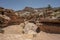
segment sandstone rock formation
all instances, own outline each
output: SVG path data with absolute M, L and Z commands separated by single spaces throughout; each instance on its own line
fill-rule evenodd
M 11 25 L 20 25 L 20 23 L 24 23 L 25 18 L 28 21 L 29 19 L 30 21 L 35 21 L 33 23 L 28 23 L 23 25 L 23 28 L 28 28 L 26 30 L 29 29 L 30 30 L 30 32 L 32 31 L 30 29 L 32 29 L 33 30 L 36 31 L 37 27 L 39 30 L 42 30 L 42 31 L 48 31 L 49 30 L 49 32 L 54 31 L 54 32 L 60 32 L 60 31 L 57 31 L 57 29 L 60 29 L 60 25 L 59 28 L 58 27 L 57 25 L 56 28 L 55 27 L 52 27 L 53 26 L 49 27 L 50 25 L 47 24 L 48 25 L 48 27 L 45 27 L 45 25 L 43 24 L 42 29 L 40 24 L 41 22 L 41 20 L 44 21 L 45 19 L 48 19 L 45 22 L 48 21 L 48 22 L 51 22 L 51 21 L 48 20 L 53 20 L 52 22 L 54 23 L 55 21 L 54 20 L 59 20 L 55 22 L 59 22 L 60 23 L 60 8 L 52 8 L 52 7 L 46 7 L 46 8 L 32 8 L 32 7 L 25 7 L 23 10 L 15 11 L 11 9 L 5 9 L 6 8 L 0 7 L 0 18 L 1 20 L 0 21 L 1 23 L 0 23 L 0 27 L 5 28 L 6 27 L 8 28 L 9 26 L 11 26 Z M 39 23 L 36 22 L 36 21 L 39 21 Z M 38 27 L 40 27 L 40 29 Z M 56 29 L 56 31 L 54 31 Z M 38 23 L 36 24 L 36 23 Z M 32 27 L 32 26 L 34 26 Z M 52 29 L 50 30 L 50 29 Z M 27 32 L 28 33 L 28 31 Z M 43 19 L 43 20 L 42 20 Z M 24 27 L 25 26 L 25 27 Z M 29 27 L 28 26 L 29 26 Z M 25 30 L 25 29 L 24 30 Z

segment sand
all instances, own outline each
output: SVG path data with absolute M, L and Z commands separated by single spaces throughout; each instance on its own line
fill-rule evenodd
M 60 34 L 52 34 L 44 32 L 41 31 L 41 32 L 36 35 L 36 37 L 32 37 L 34 36 L 31 34 L 0 34 L 0 40 L 60 40 Z

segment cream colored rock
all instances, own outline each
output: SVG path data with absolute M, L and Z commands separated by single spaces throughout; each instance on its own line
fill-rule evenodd
M 32 30 L 30 30 L 29 29 L 28 34 L 38 34 Z
M 19 26 L 24 28 L 25 26 L 24 22 L 23 24 L 22 22 Z
M 11 20 L 10 17 L 9 17 L 5 15 L 1 15 L 0 13 L 0 17 L 5 18 L 3 19 Z
M 33 30 L 35 32 L 37 28 L 37 26 L 33 23 L 25 22 L 28 24 L 25 24 L 24 31 L 26 33 L 27 33 L 31 30 Z

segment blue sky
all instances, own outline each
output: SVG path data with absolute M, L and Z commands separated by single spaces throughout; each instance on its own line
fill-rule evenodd
M 49 4 L 53 7 L 60 7 L 60 0 L 0 0 L 0 7 L 9 8 L 15 10 L 20 10 L 27 6 L 30 7 L 36 8 L 45 7 Z

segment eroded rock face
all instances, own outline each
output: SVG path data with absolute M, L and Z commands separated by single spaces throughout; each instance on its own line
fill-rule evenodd
M 0 7 L 0 17 L 2 18 L 0 18 L 2 22 L 3 20 L 5 21 L 1 23 L 4 23 L 2 25 L 8 26 L 9 25 L 17 25 L 23 22 L 23 18 L 21 18 L 15 14 L 15 11 L 11 9 L 6 9 L 2 7 Z
M 37 28 L 37 27 L 34 23 L 26 22 L 24 23 L 19 24 L 21 25 L 15 25 L 9 26 L 5 28 L 4 29 L 4 33 L 7 34 L 24 34 L 22 33 L 27 34 L 37 34 L 36 30 Z
M 33 8 L 35 8 L 27 7 L 26 8 L 20 11 L 21 14 L 23 14 L 23 17 L 20 17 L 20 16 L 18 12 L 16 13 L 14 10 L 11 9 L 4 9 L 4 8 L 0 7 L 0 18 L 1 19 L 0 22 L 2 22 L 0 23 L 0 27 L 5 27 L 6 26 L 8 27 L 8 25 L 18 25 L 23 22 L 24 23 L 24 19 L 27 19 L 27 20 L 33 20 L 35 23 L 37 20 L 39 21 L 44 18 L 43 17 L 47 18 L 48 19 L 50 18 L 50 16 L 54 16 L 54 15 L 50 15 L 49 11 L 50 12 L 54 14 L 53 12 L 54 12 L 53 10 L 48 10 L 46 9 L 46 10 L 42 10 L 38 12 L 38 10 Z M 28 33 L 28 34 L 31 32 L 34 33 L 36 30 L 37 29 L 37 26 L 36 25 L 40 26 L 39 25 L 42 25 L 42 24 L 38 23 L 37 24 L 31 23 L 30 22 L 25 22 L 25 24 L 21 24 L 21 26 L 23 26 L 23 28 L 25 33 Z M 42 31 L 47 31 L 47 30 L 50 31 L 50 29 L 52 29 L 51 31 L 53 30 L 54 33 L 55 29 L 56 29 L 56 32 L 58 28 L 55 28 L 54 30 L 52 29 L 53 27 L 50 28 L 49 26 L 47 29 L 46 27 L 40 27 Z M 39 16 L 39 14 L 42 14 Z M 9 28 L 6 29 L 8 30 Z M 47 15 L 45 13 L 47 13 Z M 40 16 L 42 16 L 42 18 Z M 11 26 L 9 26 L 10 28 Z M 42 8 L 45 9 L 45 8 Z M 19 28 L 16 28 L 19 29 Z M 60 32 L 60 31 L 57 31 Z M 41 13 L 41 12 L 43 12 Z M 2 23 L 2 25 L 1 24 Z M 12 26 L 14 28 L 13 26 Z M 60 30 L 60 28 L 59 29 Z M 35 11 L 34 11 L 35 10 Z M 56 13 L 56 12 L 55 12 Z M 60 12 L 59 12 L 60 13 Z M 48 13 L 49 13 L 49 14 Z M 26 15 L 25 15 L 26 14 Z M 27 15 L 28 14 L 28 15 Z M 49 15 L 50 15 L 50 16 Z M 49 29 L 49 30 L 48 29 Z M 15 31 L 15 30 L 14 30 Z
M 0 19 L 0 27 L 2 27 L 2 28 L 8 25 L 9 20 L 3 19 L 5 18 L 0 17 L 1 21 Z
M 32 33 L 36 32 L 37 26 L 33 23 L 25 22 L 24 32 L 27 33 L 32 32 Z

